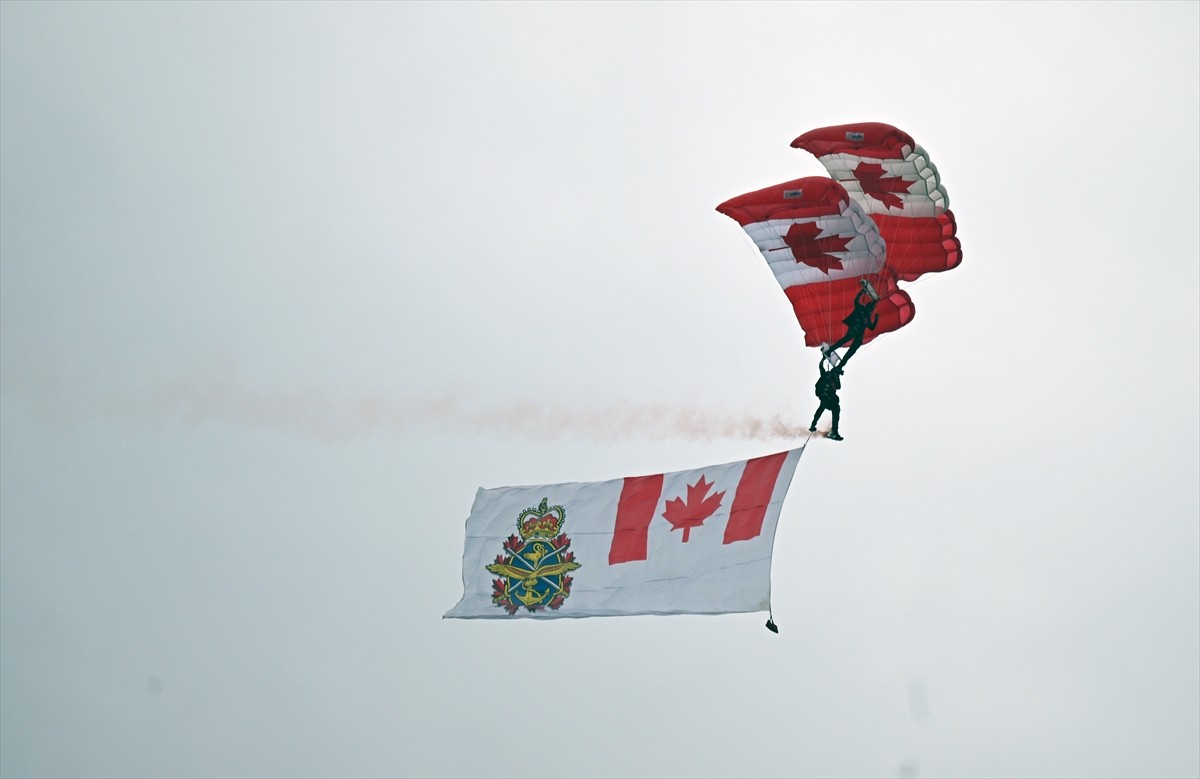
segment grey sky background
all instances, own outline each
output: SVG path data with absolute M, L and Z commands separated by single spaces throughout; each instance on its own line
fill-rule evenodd
M 1200 756 L 1200 3 L 125 4 L 0 3 L 0 772 L 5 776 L 1199 776 Z M 777 637 L 759 615 L 534 621 L 441 621 L 461 593 L 463 525 L 477 487 L 604 479 L 690 468 L 789 449 L 813 412 L 817 364 L 768 269 L 717 203 L 752 189 L 825 171 L 789 141 L 814 127 L 869 119 L 906 129 L 939 166 L 958 220 L 964 265 L 910 286 L 917 319 L 860 351 L 843 382 L 843 442 L 814 441 L 801 461 L 779 524 L 772 583 Z

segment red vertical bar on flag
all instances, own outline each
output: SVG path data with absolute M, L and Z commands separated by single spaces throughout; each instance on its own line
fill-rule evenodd
M 614 533 L 610 548 L 609 565 L 647 559 L 648 529 L 662 493 L 663 474 L 625 478 L 618 504 Z
M 723 543 L 728 544 L 757 537 L 761 532 L 764 519 L 781 469 L 789 453 L 783 452 L 777 454 L 749 460 L 738 483 L 729 519 L 725 530 Z

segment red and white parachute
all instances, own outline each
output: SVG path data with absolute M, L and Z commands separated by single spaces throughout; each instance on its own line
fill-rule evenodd
M 912 320 L 916 311 L 907 292 L 899 288 L 898 281 L 912 281 L 926 273 L 949 270 L 961 263 L 961 245 L 955 236 L 956 224 L 936 167 L 910 136 L 889 124 L 862 123 L 815 129 L 800 136 L 790 145 L 811 152 L 820 160 L 832 178 L 812 177 L 795 180 L 732 198 L 717 207 L 718 211 L 736 220 L 759 248 L 794 309 L 809 347 L 834 342 L 846 331 L 843 319 L 850 314 L 865 279 L 877 296 L 878 326 L 865 334 L 864 343 L 883 333 L 898 329 Z

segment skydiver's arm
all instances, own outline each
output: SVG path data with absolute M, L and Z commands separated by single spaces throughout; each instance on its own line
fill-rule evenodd
M 875 314 L 869 324 L 869 329 L 874 330 L 878 323 L 879 319 L 879 315 Z

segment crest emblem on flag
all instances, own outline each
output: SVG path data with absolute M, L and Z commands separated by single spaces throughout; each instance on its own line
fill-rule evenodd
M 512 616 L 523 606 L 530 612 L 559 609 L 570 594 L 572 578 L 568 573 L 581 567 L 574 559 L 569 537 L 560 532 L 566 518 L 566 510 L 562 505 L 548 506 L 548 498 L 542 498 L 538 507 L 524 509 L 517 517 L 518 535 L 511 535 L 503 543 L 503 554 L 497 555 L 495 563 L 486 565 L 488 571 L 500 577 L 493 580 L 492 602 Z

